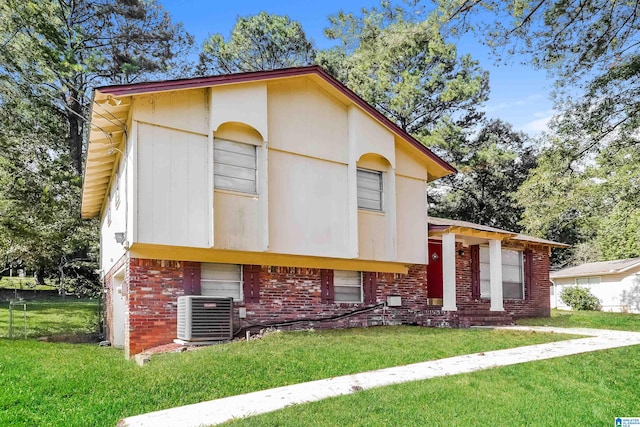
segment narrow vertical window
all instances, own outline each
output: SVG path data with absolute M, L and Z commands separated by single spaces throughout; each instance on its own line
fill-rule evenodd
M 255 194 L 257 193 L 256 176 L 257 167 L 256 154 L 256 146 L 248 144 L 219 139 L 214 139 L 214 176 L 215 188 Z
M 375 171 L 364 169 L 357 169 L 357 188 L 358 208 L 379 211 L 383 211 L 383 173 L 379 171 Z

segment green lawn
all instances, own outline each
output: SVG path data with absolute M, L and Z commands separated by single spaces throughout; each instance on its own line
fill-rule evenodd
M 533 426 L 590 426 L 613 425 L 615 417 L 640 417 L 640 402 L 638 395 L 640 372 L 640 346 L 629 347 L 498 368 L 479 372 L 381 388 L 289 408 L 279 411 L 230 423 L 234 426 L 419 426 L 492 426 L 496 425 Z M 523 319 L 518 324 L 609 329 L 640 331 L 640 315 L 635 314 L 591 312 L 573 312 L 553 310 L 551 318 Z
M 80 300 L 73 297 L 66 300 L 60 299 L 45 301 L 26 301 L 26 336 L 31 338 L 45 336 L 56 336 L 66 334 L 82 334 L 96 331 L 98 319 L 98 300 Z M 14 337 L 24 337 L 25 325 L 25 314 L 23 304 L 13 305 L 14 327 Z M 0 307 L 0 337 L 9 337 L 9 302 L 1 302 Z
M 463 354 L 566 339 L 565 335 L 510 331 L 434 329 L 404 326 L 309 332 L 273 333 L 260 340 L 244 341 L 214 346 L 198 351 L 157 356 L 144 368 L 124 360 L 121 350 L 96 346 L 44 343 L 34 341 L 0 339 L 0 425 L 23 426 L 114 426 L 119 418 L 170 407 L 306 381 Z M 344 425 L 336 419 L 325 418 L 325 425 Z M 379 414 L 378 423 L 383 422 L 388 414 Z
M 617 313 L 613 313 L 589 311 L 574 311 L 552 310 L 552 317 L 545 318 L 523 319 L 516 323 L 523 325 L 570 327 L 576 327 L 604 329 L 635 331 L 640 332 L 640 314 Z
M 499 368 L 468 374 L 445 377 L 370 390 L 350 395 L 292 407 L 279 411 L 230 423 L 235 426 L 498 426 L 613 426 L 615 416 L 640 417 L 640 401 L 638 397 L 638 379 L 640 375 L 640 346 L 629 347 Z

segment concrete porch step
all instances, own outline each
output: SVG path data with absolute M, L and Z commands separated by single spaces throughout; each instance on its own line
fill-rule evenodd
M 513 325 L 513 319 L 509 314 L 490 312 L 482 312 L 474 313 L 464 312 L 459 314 L 459 323 L 460 327 L 485 326 L 496 326 Z

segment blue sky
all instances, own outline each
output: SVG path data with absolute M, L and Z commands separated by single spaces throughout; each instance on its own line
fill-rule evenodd
M 330 47 L 333 42 L 324 38 L 323 30 L 328 24 L 327 17 L 341 9 L 347 12 L 357 12 L 363 7 L 378 6 L 379 0 L 321 0 L 317 1 L 297 0 L 158 0 L 170 13 L 175 21 L 181 21 L 188 32 L 194 35 L 198 49 L 209 34 L 220 33 L 227 38 L 236 21 L 237 17 L 253 15 L 263 11 L 276 14 L 285 15 L 301 23 L 308 37 L 312 39 L 319 48 Z M 552 103 L 549 98 L 552 87 L 552 81 L 548 79 L 544 71 L 537 71 L 519 64 L 519 58 L 515 58 L 504 65 L 497 66 L 488 49 L 470 35 L 464 37 L 458 44 L 459 54 L 469 53 L 480 62 L 483 68 L 489 71 L 491 92 L 489 99 L 484 108 L 488 116 L 502 119 L 514 125 L 515 128 L 533 135 L 538 133 L 546 128 L 546 124 L 552 113 Z

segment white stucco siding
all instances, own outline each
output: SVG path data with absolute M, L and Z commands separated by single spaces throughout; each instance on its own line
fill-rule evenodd
M 133 120 L 150 124 L 207 135 L 208 131 L 208 98 L 206 89 L 192 89 L 194 90 L 176 91 L 167 93 L 144 95 L 136 98 L 133 116 Z
M 385 158 L 390 164 L 393 169 L 396 165 L 394 135 L 388 130 L 357 107 L 350 107 L 348 116 L 349 122 L 349 132 L 356 144 L 355 153 L 357 159 L 366 154 L 371 153 L 377 154 Z
M 258 196 L 236 194 L 229 192 L 216 190 L 214 202 L 215 209 L 214 222 L 215 238 L 215 247 L 233 250 L 252 251 L 261 251 L 260 207 Z
M 224 86 L 219 86 L 211 88 L 210 113 L 211 121 L 210 126 L 211 130 L 215 131 L 219 129 L 220 125 L 231 122 L 242 123 L 255 129 L 261 136 L 263 140 L 268 140 L 267 88 L 265 83 L 255 83 L 251 84 Z
M 269 151 L 269 208 L 270 252 L 333 257 L 348 257 L 348 253 L 347 176 L 347 165 L 276 151 Z
M 211 180 L 209 176 L 209 154 L 207 137 L 195 134 L 141 123 L 138 128 L 137 214 L 137 242 L 197 247 L 211 247 L 211 221 L 209 214 L 212 197 Z
M 426 199 L 427 195 L 425 182 L 421 180 L 396 175 L 397 216 L 397 257 L 399 261 L 414 264 L 427 264 L 427 247 L 424 236 L 427 236 L 426 208 L 427 204 Z
M 269 145 L 274 149 L 335 162 L 348 163 L 348 129 L 347 108 L 314 83 L 307 79 L 296 80 L 269 84 L 268 90 L 269 126 Z
M 125 249 L 122 243 L 117 243 L 115 239 L 115 233 L 124 232 L 125 234 L 127 230 L 126 193 L 126 161 L 121 159 L 119 166 L 113 179 L 112 184 L 101 221 L 101 270 L 106 274 L 111 268 L 125 253 Z

